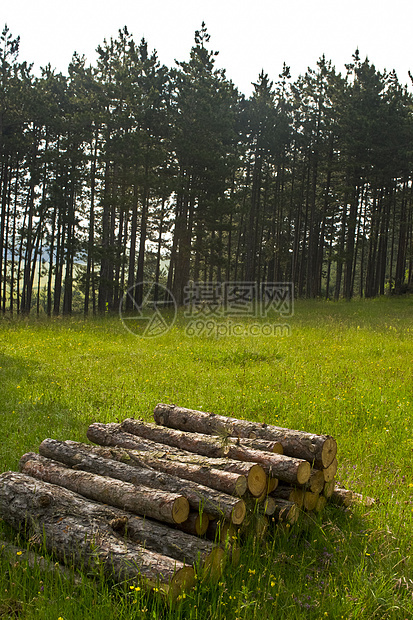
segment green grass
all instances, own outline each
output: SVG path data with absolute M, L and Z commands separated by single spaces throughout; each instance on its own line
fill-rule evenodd
M 21 566 L 2 563 L 0 577 L 0 617 L 57 620 L 146 618 L 219 619 L 282 618 L 409 619 L 413 617 L 413 568 L 412 561 L 413 517 L 413 450 L 412 421 L 413 299 L 408 297 L 334 303 L 297 301 L 289 337 L 252 336 L 240 337 L 190 337 L 185 334 L 185 319 L 181 314 L 171 331 L 157 339 L 139 338 L 125 331 L 118 317 L 85 320 L 78 318 L 47 321 L 3 319 L 0 323 L 0 402 L 2 441 L 0 445 L 0 470 L 16 470 L 22 453 L 36 449 L 45 437 L 85 441 L 87 426 L 94 421 L 110 422 L 133 416 L 150 420 L 155 403 L 165 402 L 334 436 L 338 442 L 339 480 L 353 490 L 380 499 L 374 508 L 358 506 L 347 512 L 329 505 L 321 519 L 306 528 L 299 526 L 283 532 L 275 530 L 263 544 L 247 540 L 239 567 L 227 569 L 218 584 L 200 584 L 172 610 L 153 594 L 100 580 L 84 580 L 80 586 Z M 1 535 L 14 541 L 14 533 L 3 523 Z

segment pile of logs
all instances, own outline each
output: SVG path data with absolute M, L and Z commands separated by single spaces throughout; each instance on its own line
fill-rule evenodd
M 351 502 L 351 492 L 336 488 L 334 478 L 337 469 L 336 442 L 331 436 L 311 434 L 163 404 L 158 404 L 154 411 L 155 424 L 129 418 L 120 423 L 94 423 L 87 429 L 87 437 L 93 444 L 46 439 L 39 445 L 39 453 L 24 454 L 20 461 L 20 472 L 6 472 L 0 476 L 0 517 L 17 529 L 25 531 L 31 542 L 41 543 L 62 562 L 93 571 L 97 566 L 118 579 L 138 579 L 175 599 L 198 578 L 219 578 L 225 563 L 239 561 L 241 533 L 252 528 L 261 536 L 273 522 L 290 527 L 305 512 L 321 512 L 328 500 L 347 505 Z

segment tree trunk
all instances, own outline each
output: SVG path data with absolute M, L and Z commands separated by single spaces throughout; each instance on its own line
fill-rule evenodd
M 27 453 L 20 459 L 20 468 L 22 472 L 44 481 L 59 485 L 74 491 L 85 497 L 127 510 L 136 514 L 151 517 L 169 523 L 180 523 L 188 518 L 189 510 L 188 502 L 184 496 L 142 486 L 137 487 L 133 484 L 117 480 L 104 476 L 95 475 L 87 472 L 71 470 L 58 463 L 40 456 L 34 453 Z
M 193 509 L 198 510 L 204 510 L 217 517 L 224 517 L 239 525 L 245 516 L 245 505 L 243 501 L 202 485 L 173 476 L 135 463 L 134 466 L 91 454 L 81 448 L 79 444 L 75 447 L 49 439 L 43 441 L 39 449 L 40 453 L 58 460 L 68 466 L 83 471 L 120 480 L 134 485 L 139 488 L 143 486 L 153 490 L 158 489 L 165 492 L 183 494 Z M 188 512 L 184 519 L 175 522 L 183 522 L 188 516 Z
M 120 423 L 122 430 L 149 439 L 186 450 L 212 457 L 226 457 L 238 460 L 256 462 L 262 466 L 267 475 L 270 475 L 286 482 L 303 484 L 309 479 L 311 471 L 310 464 L 305 460 L 243 447 L 236 442 L 230 443 L 226 440 L 222 441 L 216 438 L 198 433 L 190 433 L 139 421 L 129 418 Z
M 137 452 L 137 458 L 143 452 L 148 452 L 154 458 L 193 464 L 245 475 L 247 479 L 248 489 L 255 496 L 259 496 L 265 491 L 267 484 L 267 477 L 262 467 L 256 463 L 243 462 L 232 459 L 222 458 L 214 459 L 168 446 L 143 439 L 120 430 L 120 424 L 115 423 L 109 424 L 94 423 L 87 429 L 87 436 L 89 440 L 102 446 L 114 447 L 110 450 L 115 456 L 109 457 L 118 459 L 117 449 L 123 448 L 134 451 L 128 453 L 133 455 Z
M 108 518 L 108 514 L 125 515 L 120 511 L 87 501 L 66 489 L 34 479 L 29 476 L 13 472 L 6 472 L 0 476 L 0 513 L 3 519 L 14 528 L 25 531 L 26 536 L 33 542 L 45 545 L 48 552 L 53 554 L 63 563 L 73 563 L 77 569 L 94 568 L 97 560 L 107 575 L 118 580 L 141 580 L 149 586 L 157 586 L 174 599 L 186 588 L 192 587 L 194 583 L 194 569 L 179 561 L 149 550 L 138 544 L 121 539 Z
M 186 431 L 210 434 L 223 434 L 254 439 L 263 439 L 280 442 L 286 456 L 305 459 L 314 464 L 315 467 L 320 469 L 328 467 L 335 457 L 337 450 L 336 440 L 327 435 L 318 435 L 305 432 L 287 429 L 261 423 L 257 423 L 219 415 L 192 410 L 165 404 L 159 404 L 155 407 L 154 414 L 155 421 L 159 424 Z

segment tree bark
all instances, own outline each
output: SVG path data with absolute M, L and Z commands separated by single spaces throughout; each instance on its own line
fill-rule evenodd
M 81 448 L 80 443 L 75 447 L 62 442 L 48 439 L 43 441 L 39 449 L 42 454 L 58 460 L 71 467 L 101 476 L 105 476 L 133 484 L 138 488 L 142 486 L 155 490 L 160 490 L 177 494 L 183 494 L 189 503 L 190 507 L 196 510 L 204 510 L 218 518 L 223 517 L 237 524 L 241 523 L 245 516 L 245 504 L 242 499 L 235 498 L 205 486 L 189 481 L 134 463 L 133 466 L 89 453 Z M 187 513 L 185 518 L 178 522 L 185 521 L 188 517 Z
M 177 560 L 145 548 L 139 544 L 121 539 L 108 520 L 109 515 L 126 515 L 120 511 L 85 500 L 77 494 L 58 486 L 34 479 L 28 475 L 12 472 L 6 472 L 0 476 L 0 514 L 7 523 L 18 530 L 23 530 L 32 542 L 45 546 L 48 552 L 53 554 L 65 564 L 73 564 L 76 568 L 93 570 L 97 561 L 106 574 L 118 580 L 141 580 L 150 587 L 157 586 L 163 592 L 175 599 L 185 587 L 190 588 L 194 583 L 194 569 Z
M 331 436 L 311 434 L 306 432 L 287 429 L 275 426 L 241 420 L 234 418 L 182 408 L 174 405 L 158 404 L 153 412 L 156 423 L 172 428 L 208 434 L 225 434 L 253 439 L 262 439 L 279 442 L 282 446 L 285 456 L 306 459 L 319 469 L 328 467 L 336 456 L 337 448 L 336 442 Z
M 88 472 L 72 470 L 56 462 L 33 453 L 27 453 L 20 459 L 20 468 L 21 472 L 43 481 L 58 485 L 78 493 L 84 497 L 124 509 L 139 515 L 146 516 L 168 523 L 180 523 L 188 518 L 189 506 L 187 499 L 181 494 L 173 493 L 147 487 L 142 485 L 138 487 L 134 484 L 112 479 L 106 476 L 96 475 Z
M 211 458 L 154 442 L 143 439 L 129 433 L 121 432 L 120 424 L 114 423 L 108 424 L 94 423 L 87 429 L 87 436 L 89 440 L 101 446 L 110 447 L 113 455 L 109 458 L 123 459 L 118 457 L 118 450 L 122 448 L 127 449 L 130 455 L 139 457 L 142 452 L 148 452 L 152 457 L 176 462 L 192 464 L 209 467 L 239 474 L 246 476 L 249 491 L 255 496 L 259 496 L 265 491 L 267 484 L 267 477 L 262 467 L 256 463 L 238 461 L 234 459 L 222 458 Z
M 50 439 L 45 439 L 39 447 L 40 454 L 44 456 L 73 466 L 70 462 L 66 463 L 65 458 L 65 451 L 70 449 L 74 451 L 78 450 L 79 454 L 90 454 L 117 461 L 133 466 L 146 467 L 209 487 L 230 495 L 243 496 L 247 489 L 247 481 L 246 476 L 209 467 L 207 463 L 200 465 L 167 460 L 159 456 L 156 451 L 154 457 L 150 451 L 127 451 L 120 448 L 112 450 L 106 448 L 92 446 L 71 441 L 60 442 Z
M 308 481 L 311 471 L 310 464 L 305 460 L 243 447 L 234 443 L 223 442 L 216 438 L 198 433 L 190 433 L 139 421 L 130 418 L 121 422 L 121 428 L 127 432 L 148 439 L 211 457 L 226 457 L 238 460 L 256 462 L 262 466 L 267 475 L 270 475 L 286 482 L 303 484 Z

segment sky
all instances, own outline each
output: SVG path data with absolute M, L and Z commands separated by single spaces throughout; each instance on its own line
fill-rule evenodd
M 95 50 L 105 39 L 116 38 L 119 30 L 126 26 L 136 42 L 145 37 L 150 51 L 156 50 L 161 63 L 171 67 L 178 61 L 187 60 L 194 41 L 194 34 L 204 21 L 211 37 L 209 48 L 219 52 L 216 62 L 217 67 L 226 69 L 227 76 L 248 97 L 262 69 L 276 82 L 284 62 L 290 66 L 293 79 L 305 73 L 308 67 L 315 68 L 318 59 L 324 54 L 340 72 L 345 73 L 345 63 L 350 63 L 355 49 L 359 48 L 362 60 L 367 57 L 380 71 L 395 69 L 401 84 L 411 83 L 407 72 L 413 69 L 413 41 L 411 32 L 413 20 L 413 0 L 159 0 L 0 0 L 0 28 L 7 24 L 13 36 L 20 36 L 20 60 L 33 63 L 33 71 L 39 75 L 40 67 L 49 64 L 59 72 L 66 74 L 73 52 L 85 55 L 88 64 L 95 64 L 97 56 Z

